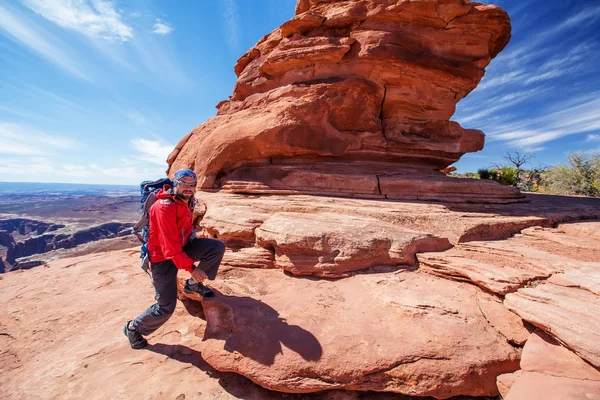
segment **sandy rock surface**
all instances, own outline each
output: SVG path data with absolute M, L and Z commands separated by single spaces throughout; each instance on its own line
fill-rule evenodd
M 177 398 L 281 398 L 288 391 L 290 398 L 355 399 L 359 390 L 374 399 L 426 396 L 443 399 L 453 396 L 495 396 L 501 391 L 515 399 L 526 399 L 523 389 L 557 378 L 585 395 L 596 392 L 598 327 L 595 254 L 599 245 L 586 234 L 600 228 L 598 220 L 548 226 L 571 218 L 600 216 L 597 201 L 532 197 L 531 202 L 517 207 L 470 206 L 468 210 L 452 205 L 296 196 L 243 197 L 225 193 L 203 193 L 199 234 L 215 235 L 229 245 L 218 279 L 212 283 L 218 293 L 217 298 L 201 302 L 183 295 L 173 318 L 149 339 L 151 345 L 146 351 L 131 351 L 122 332 L 123 324 L 152 302 L 153 291 L 148 277 L 139 269 L 138 250 L 121 250 L 56 261 L 34 270 L 4 274 L 0 280 L 1 321 L 0 398 Z M 283 257 L 293 261 L 309 249 L 323 251 L 323 244 L 336 245 L 344 259 L 330 264 L 323 254 L 315 257 L 315 276 L 303 276 L 279 263 Z M 469 266 L 476 262 L 495 267 L 486 269 L 486 280 L 458 269 L 434 270 L 419 260 L 434 257 L 441 263 L 455 262 L 459 256 Z M 412 237 L 445 239 L 450 244 L 436 252 L 417 253 L 403 237 L 408 231 Z M 267 224 L 271 216 L 300 216 L 317 221 L 323 217 L 323 231 L 318 223 L 292 224 L 287 239 L 277 224 Z M 507 295 L 490 289 L 493 282 L 505 282 L 508 271 L 534 274 L 536 279 L 518 281 Z M 365 251 L 375 259 L 377 254 L 412 254 L 416 260 L 379 258 L 376 263 L 365 263 Z M 540 343 L 541 334 L 530 335 L 537 325 L 559 342 Z M 559 350 L 568 367 L 540 358 L 540 354 L 552 357 Z M 586 375 L 556 375 L 559 369 L 586 370 Z M 139 385 L 139 376 L 166 376 Z M 342 272 L 337 279 L 323 278 L 322 271 Z M 303 249 L 295 254 L 286 250 L 291 243 Z M 484 240 L 464 241 L 478 231 Z M 227 220 L 227 209 L 235 204 L 239 207 Z M 516 232 L 509 239 L 489 240 L 491 235 L 505 237 Z M 364 238 L 349 234 L 364 229 Z M 395 234 L 382 242 L 387 229 Z
M 539 330 L 532 333 L 524 348 L 520 364 L 522 371 L 536 372 L 559 377 L 596 381 L 600 381 L 600 371 L 586 362 L 543 331 Z
M 497 380 L 499 391 L 505 399 L 521 400 L 538 398 L 551 400 L 568 399 L 600 399 L 600 371 L 589 364 L 541 330 L 533 332 L 524 347 L 520 364 L 521 369 L 515 373 L 500 375 Z
M 600 383 L 596 381 L 591 381 L 550 376 L 533 372 L 524 372 L 517 377 L 508 394 L 504 399 L 509 400 L 541 399 L 548 400 L 595 400 L 600 398 Z
M 486 320 L 479 307 L 476 287 L 412 271 L 405 271 L 359 274 L 340 280 L 291 279 L 280 271 L 228 269 L 215 285 L 221 295 L 202 304 L 209 323 L 202 352 L 206 361 L 220 370 L 239 372 L 264 387 L 278 391 L 305 392 L 336 388 L 363 390 L 390 391 L 412 395 L 445 398 L 462 394 L 479 396 L 496 394 L 495 376 L 517 369 L 519 354 Z
M 154 291 L 149 278 L 139 267 L 138 249 L 129 249 L 76 257 L 52 262 L 45 267 L 0 275 L 0 371 L 0 398 L 9 400 L 48 399 L 198 399 L 224 399 L 359 400 L 353 392 L 336 391 L 298 396 L 268 391 L 237 374 L 219 372 L 205 362 L 202 353 L 206 322 L 194 312 L 197 306 L 179 303 L 173 316 L 166 325 L 148 338 L 150 345 L 144 350 L 131 350 L 123 332 L 124 323 L 152 303 Z M 409 398 L 370 393 L 371 398 L 381 400 L 403 400 Z
M 581 216 L 600 218 L 600 204 L 597 200 L 529 195 L 529 204 L 501 206 L 411 203 L 304 196 L 241 196 L 233 194 L 200 192 L 197 197 L 205 206 L 209 218 L 199 220 L 204 232 L 238 247 L 225 259 L 240 259 L 245 250 L 249 256 L 270 254 L 269 263 L 255 262 L 256 270 L 228 270 L 223 281 L 215 283 L 224 296 L 220 301 L 203 302 L 209 322 L 215 321 L 205 354 L 207 361 L 220 370 L 237 372 L 268 388 L 284 391 L 301 392 L 335 387 L 363 390 L 368 389 L 442 398 L 458 394 L 497 395 L 496 377 L 503 374 L 500 369 L 518 370 L 519 347 L 526 343 L 538 322 L 505 305 L 504 296 L 512 292 L 514 296 L 560 279 L 562 289 L 595 288 L 594 272 L 599 264 L 593 259 L 599 245 L 585 233 L 600 228 L 599 221 L 559 224 Z M 423 358 L 416 336 L 429 335 L 434 338 L 429 347 L 434 348 L 437 326 L 445 332 L 439 348 L 461 348 L 461 354 L 432 359 Z M 462 336 L 468 320 L 477 323 L 467 329 L 483 359 L 454 367 L 454 379 L 431 380 L 450 364 L 472 359 Z M 579 317 L 589 329 L 577 333 L 579 345 L 592 354 L 595 350 L 595 309 L 582 307 Z M 450 249 L 439 248 L 434 252 L 412 248 L 404 238 L 408 231 L 413 238 L 448 239 Z M 307 275 L 347 277 L 341 280 L 287 279 L 279 269 L 297 276 Z M 416 255 L 418 262 L 390 258 L 391 250 Z M 301 305 L 289 303 L 289 292 L 302 294 Z M 237 225 L 244 227 L 246 247 L 240 247 Z M 273 350 L 269 340 L 260 345 L 261 338 L 283 337 Z M 244 304 L 257 298 L 269 312 Z M 417 302 L 418 313 L 401 300 L 405 297 Z M 312 350 L 303 355 L 301 346 L 289 337 L 297 338 Z M 594 304 L 598 294 L 588 290 L 587 305 Z M 575 303 L 568 300 L 556 314 L 567 312 Z M 460 306 L 451 302 L 455 291 L 462 293 Z M 433 317 L 437 323 L 419 325 L 418 319 Z M 241 205 L 253 219 L 238 217 Z M 280 325 L 275 332 L 265 333 L 263 326 Z M 394 298 L 391 308 L 377 297 Z M 353 358 L 351 349 L 361 348 L 359 360 Z M 494 337 L 494 343 L 481 348 L 480 340 L 487 341 Z M 362 321 L 359 310 L 368 309 L 367 320 Z M 266 362 L 257 354 L 276 354 Z M 360 293 L 358 303 L 354 304 L 352 293 Z M 348 326 L 343 324 L 348 318 L 347 312 L 354 316 Z M 342 342 L 331 334 L 344 332 Z M 465 321 L 457 321 L 456 315 L 467 315 Z M 411 326 L 411 331 L 403 332 L 403 326 Z M 391 278 L 402 280 L 391 285 Z M 433 282 L 429 276 L 442 278 Z M 342 366 L 332 371 L 330 365 Z M 421 378 L 410 380 L 415 373 Z M 368 323 L 377 320 L 374 328 Z
M 196 217 L 205 236 L 221 239 L 234 251 L 225 257 L 226 264 L 284 269 L 296 275 L 340 277 L 354 271 L 374 266 L 415 265 L 417 254 L 424 269 L 442 276 L 473 281 L 487 290 L 503 295 L 516 290 L 528 282 L 546 278 L 557 272 L 575 271 L 585 267 L 594 267 L 595 242 L 580 236 L 570 236 L 573 247 L 566 243 L 557 244 L 552 238 L 532 237 L 533 233 L 567 235 L 559 229 L 546 228 L 561 222 L 582 218 L 600 218 L 600 200 L 528 195 L 529 203 L 500 205 L 470 205 L 355 199 L 299 195 L 274 195 L 252 196 L 225 193 L 198 192 L 196 197 L 201 205 Z M 507 238 L 517 233 L 517 237 L 502 241 L 484 241 Z M 439 252 L 448 249 L 442 259 Z M 522 230 L 532 233 L 520 234 Z
M 516 293 L 507 294 L 504 303 L 509 309 L 535 325 L 549 332 L 558 339 L 574 350 L 577 354 L 596 367 L 600 367 L 600 297 L 592 292 L 583 289 L 560 286 L 549 283 L 542 283 L 535 287 L 519 289 Z M 600 269 L 595 271 L 600 274 Z

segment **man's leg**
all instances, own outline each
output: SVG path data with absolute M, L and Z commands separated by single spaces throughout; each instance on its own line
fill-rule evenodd
M 153 283 L 155 287 L 155 298 L 157 302 L 151 306 L 131 322 L 130 329 L 137 331 L 143 335 L 147 335 L 152 333 L 165 323 L 171 316 L 175 310 L 177 298 L 177 284 L 176 279 L 178 270 L 172 261 L 169 260 L 158 263 L 153 263 L 151 270 Z
M 195 261 L 200 261 L 199 267 L 207 274 L 209 280 L 214 280 L 215 278 L 225 251 L 225 247 L 224 243 L 218 240 L 206 238 L 194 238 L 183 248 L 187 255 Z

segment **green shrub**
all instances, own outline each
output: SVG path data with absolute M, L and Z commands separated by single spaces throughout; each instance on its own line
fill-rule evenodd
M 477 175 L 479 175 L 480 179 L 490 179 L 490 171 L 487 169 L 482 168 L 477 171 Z
M 540 191 L 552 194 L 575 195 L 582 195 L 595 197 L 600 196 L 600 154 L 596 153 L 591 154 L 583 153 L 572 153 L 567 155 L 570 166 L 563 165 L 559 165 L 552 168 L 542 176 Z
M 498 181 L 498 170 L 496 169 L 491 169 L 490 171 L 489 169 L 490 178 L 488 178 L 496 181 Z
M 497 181 L 502 184 L 508 186 L 516 186 L 518 181 L 516 168 L 511 167 L 507 166 L 503 166 L 500 170 L 498 174 Z

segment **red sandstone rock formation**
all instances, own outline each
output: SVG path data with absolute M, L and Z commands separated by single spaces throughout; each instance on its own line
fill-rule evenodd
M 447 177 L 439 170 L 458 160 L 464 153 L 482 150 L 485 137 L 481 131 L 464 128 L 450 120 L 458 101 L 474 89 L 484 74 L 484 69 L 510 40 L 509 16 L 498 7 L 461 0 L 339 0 L 333 1 L 299 0 L 294 18 L 263 38 L 236 63 L 235 70 L 238 77 L 231 99 L 219 103 L 217 115 L 185 136 L 168 158 L 170 174 L 183 167 L 193 168 L 199 175 L 200 187 L 205 190 L 220 188 L 239 193 L 269 193 L 286 191 L 347 196 L 413 199 L 502 202 L 521 198 L 517 191 L 486 180 L 470 181 Z
M 202 193 L 206 206 L 201 233 L 220 236 L 230 245 L 217 279 L 212 284 L 218 296 L 200 303 L 196 297 L 179 302 L 173 318 L 150 337 L 148 350 L 131 350 L 122 332 L 124 322 L 152 302 L 153 286 L 139 267 L 138 248 L 53 261 L 42 268 L 0 274 L 0 395 L 2 399 L 106 397 L 162 399 L 169 398 L 328 400 L 367 398 L 375 400 L 420 399 L 427 395 L 442 399 L 455 394 L 496 396 L 499 390 L 509 400 L 528 400 L 542 396 L 543 400 L 594 399 L 599 392 L 598 335 L 600 259 L 600 220 L 552 226 L 565 219 L 600 218 L 600 203 L 598 199 L 533 197 L 530 203 L 506 206 L 432 204 L 303 196 L 245 196 L 223 193 Z M 294 249 L 279 257 L 268 249 L 247 245 L 260 234 L 258 228 L 273 215 L 304 212 L 305 218 L 334 213 L 348 215 L 347 236 L 330 229 L 321 244 L 329 243 L 332 254 L 340 250 L 327 267 L 348 274 L 344 279 L 293 278 L 281 270 L 311 249 L 326 252 L 326 246 L 319 247 L 311 228 L 276 237 L 279 248 Z M 405 232 L 425 232 L 434 243 L 444 237 L 456 247 L 436 255 L 435 265 L 451 265 L 455 268 L 395 265 L 384 257 L 387 249 L 397 255 L 412 245 L 400 235 L 389 243 L 369 234 L 360 245 L 382 264 L 363 271 L 353 271 L 351 262 L 364 263 L 362 253 L 349 251 L 356 240 L 351 234 L 368 218 L 384 230 L 391 224 Z M 308 394 L 311 390 L 340 389 L 381 390 L 395 393 L 357 393 L 337 391 Z M 237 374 L 244 375 L 263 387 L 304 395 L 269 392 Z M 503 301 L 504 282 L 517 282 Z M 520 278 L 529 270 L 539 277 L 532 281 Z M 475 263 L 486 264 L 477 275 L 470 267 Z M 507 240 L 484 241 L 480 239 L 497 239 L 521 231 Z M 140 376 L 156 376 L 162 379 L 139 380 Z M 530 334 L 535 325 L 547 331 Z M 416 257 L 430 260 L 434 252 Z
M 222 296 L 203 303 L 208 329 L 202 349 L 203 358 L 218 370 L 238 372 L 262 386 L 279 391 L 306 392 L 335 388 L 385 391 L 440 398 L 461 394 L 488 396 L 496 395 L 495 376 L 505 377 L 497 384 L 508 392 L 513 378 L 500 371 L 519 369 L 510 348 L 525 344 L 533 327 L 522 319 L 555 332 L 585 359 L 596 350 L 595 316 L 600 308 L 596 284 L 600 255 L 596 232 L 599 222 L 554 225 L 569 218 L 600 218 L 600 203 L 595 199 L 557 198 L 550 196 L 531 196 L 531 203 L 510 205 L 452 205 L 333 198 L 322 196 L 244 196 L 223 192 L 215 193 L 199 192 L 201 225 L 204 235 L 221 239 L 232 249 L 225 254 L 223 284 L 215 283 Z M 532 287 L 545 280 L 553 286 L 561 282 L 565 301 L 551 300 L 534 310 L 535 304 L 513 307 L 513 296 L 540 297 Z M 299 275 L 345 278 L 337 280 L 294 279 L 277 270 Z M 576 317 L 580 324 L 569 328 L 563 324 Z M 579 297 L 586 299 L 589 309 L 583 309 Z

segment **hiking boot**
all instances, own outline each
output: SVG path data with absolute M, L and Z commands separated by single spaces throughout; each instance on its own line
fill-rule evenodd
M 148 344 L 147 340 L 142 336 L 142 334 L 137 331 L 129 329 L 129 325 L 131 321 L 128 321 L 124 328 L 124 333 L 127 337 L 130 343 L 131 349 L 140 349 L 146 347 Z
M 202 297 L 214 297 L 214 291 L 210 288 L 200 283 L 195 282 L 188 279 L 184 286 L 184 292 L 188 294 L 198 294 Z

